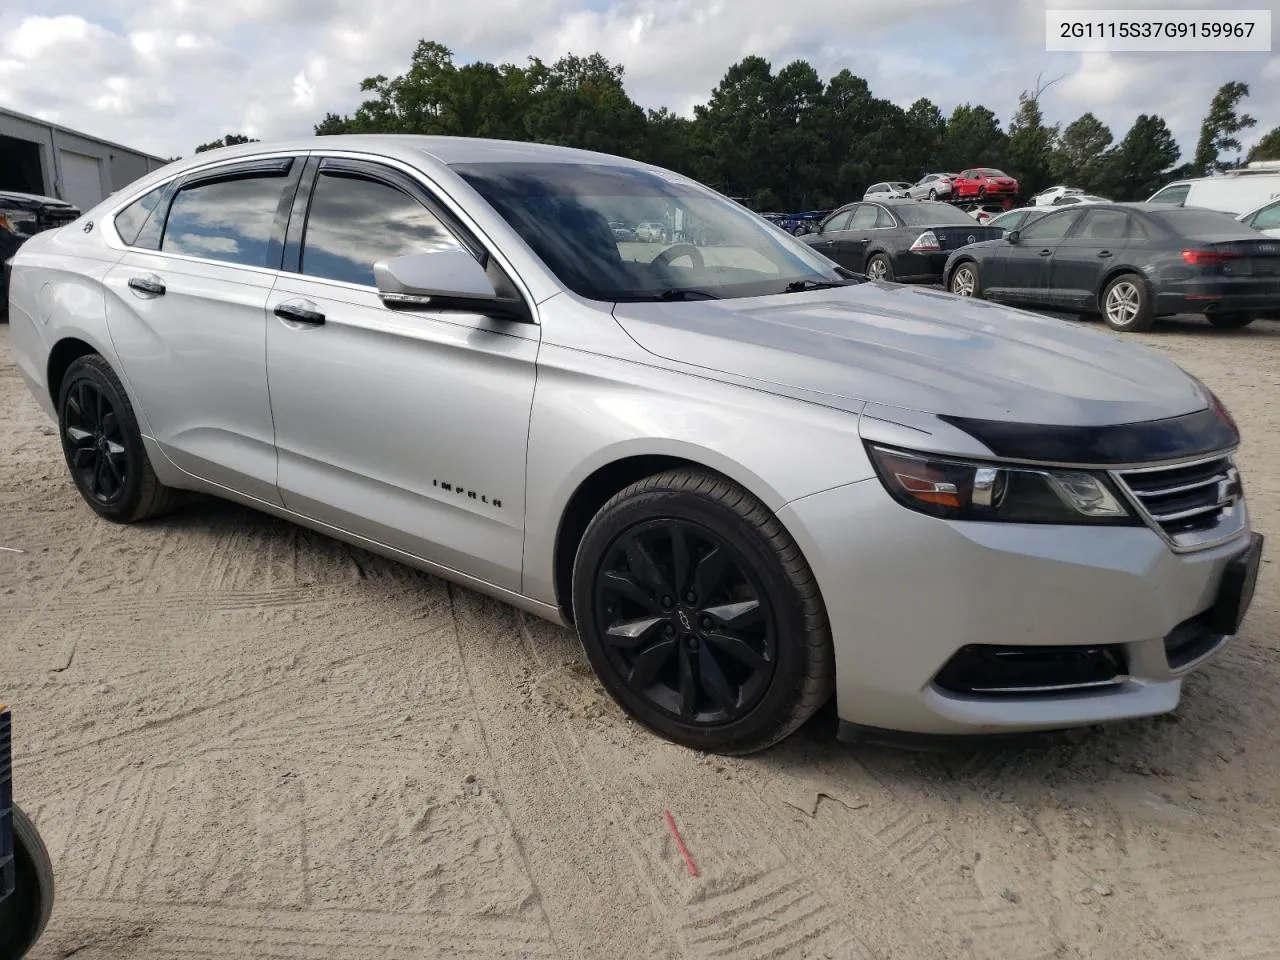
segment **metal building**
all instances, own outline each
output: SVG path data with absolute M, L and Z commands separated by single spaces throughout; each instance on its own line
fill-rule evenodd
M 138 178 L 169 161 L 4 108 L 0 108 L 0 189 L 54 197 L 67 201 L 84 210 Z

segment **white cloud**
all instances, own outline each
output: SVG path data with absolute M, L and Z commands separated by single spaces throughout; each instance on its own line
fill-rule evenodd
M 56 0 L 57 15 L 48 15 L 52 0 L 13 0 L 5 22 L 15 25 L 0 38 L 0 103 L 162 155 L 189 154 L 195 144 L 235 130 L 266 138 L 306 135 L 327 112 L 349 113 L 360 101 L 359 82 L 368 75 L 401 73 L 418 39 L 435 39 L 453 49 L 459 61 L 479 58 L 522 64 L 531 54 L 548 61 L 566 53 L 600 53 L 625 66 L 628 90 L 645 107 L 665 105 L 684 114 L 706 98 L 731 64 L 751 53 L 763 55 L 779 68 L 794 58 L 808 58 L 824 79 L 845 68 L 868 79 L 875 94 L 903 105 L 927 96 L 948 112 L 960 102 L 985 103 L 1007 124 L 1020 90 L 1065 73 L 1042 101 L 1048 121 L 1066 123 L 1090 109 L 1121 138 L 1137 113 L 1159 113 L 1189 152 L 1207 104 L 1220 83 L 1239 78 L 1254 87 L 1246 108 L 1258 118 L 1257 135 L 1280 123 L 1280 59 L 1266 54 L 1045 54 L 1043 6 L 1015 0 L 988 0 L 980 8 L 989 29 L 977 35 L 957 32 L 955 5 L 944 0 L 514 0 Z M 1131 6 L 1174 5 L 1192 0 L 1126 0 Z M 1053 6 L 1097 6 L 1096 0 L 1054 0 Z

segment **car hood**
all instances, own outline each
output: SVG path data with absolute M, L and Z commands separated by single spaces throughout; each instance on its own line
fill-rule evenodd
M 829 397 L 832 405 L 848 408 L 860 401 L 960 417 L 1053 425 L 1099 426 L 1168 418 L 1204 409 L 1208 404 L 1196 382 L 1163 356 L 1109 334 L 1071 323 L 929 289 L 876 282 L 829 290 L 737 300 L 617 304 L 614 317 L 644 350 L 677 366 L 699 368 L 805 396 Z

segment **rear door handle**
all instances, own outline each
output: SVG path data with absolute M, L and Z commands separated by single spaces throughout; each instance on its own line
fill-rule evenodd
M 1097 253 L 1097 257 L 1102 258 L 1109 258 L 1113 255 L 1111 251 L 1108 250 L 1104 250 Z
M 1053 251 L 1050 249 L 1043 249 L 1038 253 L 1042 257 L 1046 257 L 1051 255 Z
M 149 297 L 163 296 L 167 290 L 164 284 L 156 275 L 147 275 L 139 277 L 132 277 L 127 282 L 128 287 L 136 292 Z
M 316 326 L 325 324 L 326 318 L 324 314 L 308 306 L 297 303 L 282 303 L 275 306 L 273 311 L 274 315 L 284 320 Z

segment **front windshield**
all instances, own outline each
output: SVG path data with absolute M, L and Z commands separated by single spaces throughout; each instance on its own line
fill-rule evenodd
M 681 291 L 717 298 L 749 297 L 783 292 L 811 283 L 847 283 L 834 263 L 740 205 L 674 173 L 613 164 L 491 162 L 453 165 L 453 169 L 506 220 L 564 285 L 584 298 L 606 301 L 677 299 Z M 664 236 L 636 236 L 635 228 L 642 224 L 661 224 Z
M 972 216 L 948 204 L 925 201 L 914 204 L 901 204 L 894 207 L 894 211 L 906 226 L 940 226 L 957 225 L 972 226 L 974 222 Z

